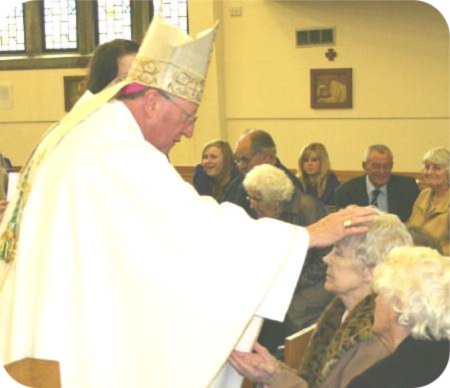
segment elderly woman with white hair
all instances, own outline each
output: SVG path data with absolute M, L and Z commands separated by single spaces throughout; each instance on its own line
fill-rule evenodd
M 292 182 L 284 171 L 269 164 L 262 164 L 255 167 L 246 174 L 243 185 L 247 193 L 250 206 L 256 213 L 258 218 L 266 217 L 280 220 L 304 227 L 311 225 L 327 215 L 326 207 L 317 199 L 295 188 Z M 288 310 L 286 320 L 282 323 L 268 320 L 264 322 L 259 339 L 260 343 L 268 348 L 270 352 L 275 353 L 278 347 L 284 343 L 284 338 L 317 321 L 324 308 L 331 300 L 333 296 L 324 289 L 325 274 L 326 268 L 322 260 L 330 249 L 309 249 L 290 307 Z
M 373 286 L 376 293 L 374 331 L 393 353 L 389 356 L 379 361 L 351 381 L 348 388 L 398 387 L 407 388 L 419 387 L 429 384 L 440 376 L 447 364 L 449 356 L 450 322 L 450 257 L 441 256 L 436 250 L 422 247 L 405 247 L 394 249 L 375 269 Z
M 449 205 L 449 176 L 450 154 L 449 150 L 443 147 L 439 147 L 431 150 L 426 153 L 423 158 L 423 174 L 424 180 L 428 187 L 423 190 L 419 195 L 414 204 L 412 213 L 407 223 L 408 226 L 413 226 L 422 228 L 438 240 L 445 255 L 450 255 L 449 231 L 450 214 Z
M 260 344 L 254 344 L 253 353 L 233 352 L 229 361 L 237 371 L 252 381 L 265 384 L 271 388 L 316 388 L 344 388 L 352 378 L 358 375 L 379 360 L 390 354 L 390 349 L 373 333 L 374 303 L 375 296 L 372 291 L 373 270 L 386 254 L 396 247 L 412 245 L 412 239 L 405 226 L 396 215 L 385 213 L 377 209 L 377 214 L 372 222 L 366 235 L 345 238 L 336 244 L 331 252 L 324 259 L 327 265 L 325 288 L 337 296 L 322 314 L 298 369 L 292 370 L 282 363 L 278 362 Z

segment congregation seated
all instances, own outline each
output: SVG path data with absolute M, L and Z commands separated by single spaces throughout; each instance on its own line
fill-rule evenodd
M 224 192 L 230 183 L 238 174 L 238 172 L 229 143 L 221 140 L 217 140 L 209 142 L 205 145 L 202 151 L 202 162 L 195 167 L 193 178 L 193 184 L 195 188 L 200 195 L 208 195 L 218 199 L 222 196 Z
M 335 192 L 335 201 L 337 208 L 343 208 L 352 204 L 362 206 L 373 205 L 384 211 L 397 215 L 403 222 L 407 221 L 411 214 L 413 205 L 419 193 L 419 188 L 414 178 L 391 174 L 393 166 L 393 156 L 391 150 L 385 145 L 377 144 L 371 146 L 366 150 L 364 160 L 362 164 L 364 170 L 367 174 L 352 179 L 338 187 Z
M 316 222 L 327 215 L 327 210 L 323 204 L 311 196 L 295 188 L 288 176 L 281 170 L 272 165 L 263 164 L 253 168 L 246 176 L 243 182 L 251 207 L 256 213 L 258 218 L 267 217 L 306 227 Z M 317 321 L 324 308 L 332 300 L 332 294 L 328 293 L 324 288 L 326 266 L 322 260 L 329 249 L 312 249 L 308 251 L 295 292 L 284 322 L 265 320 L 258 341 L 273 353 L 284 342 L 284 338 Z
M 283 165 L 277 157 L 277 150 L 273 139 L 270 134 L 262 130 L 256 129 L 249 129 L 240 137 L 236 145 L 235 154 L 235 160 L 240 173 L 230 184 L 224 194 L 219 200 L 219 202 L 231 202 L 243 208 L 251 217 L 256 218 L 255 212 L 250 208 L 250 204 L 247 198 L 247 195 L 242 183 L 247 173 L 255 166 L 263 164 L 271 164 L 285 172 L 294 185 L 300 190 L 302 190 L 301 184 L 297 177 L 287 168 Z
M 449 207 L 450 203 L 449 190 L 449 176 L 450 154 L 449 150 L 442 147 L 431 149 L 426 153 L 422 160 L 424 180 L 428 187 L 422 190 L 414 204 L 412 213 L 406 225 L 422 228 L 438 240 L 442 251 L 447 257 L 450 253 L 449 228 Z
M 393 249 L 390 253 L 374 271 L 374 290 L 377 294 L 375 312 L 374 331 L 389 348 L 392 353 L 376 363 L 351 380 L 347 388 L 368 388 L 391 387 L 413 388 L 428 385 L 439 377 L 446 367 L 449 357 L 450 321 L 449 291 L 450 287 L 450 258 L 440 255 L 436 250 L 422 247 L 405 247 Z
M 230 363 L 238 372 L 250 380 L 265 384 L 270 387 L 316 387 L 343 388 L 354 377 L 390 353 L 388 347 L 373 334 L 374 302 L 375 297 L 372 291 L 372 274 L 375 267 L 391 249 L 412 244 L 412 240 L 405 226 L 397 216 L 377 210 L 374 221 L 368 225 L 367 235 L 360 235 L 345 238 L 335 245 L 331 253 L 324 258 L 328 267 L 326 275 L 325 288 L 336 296 L 321 316 L 297 371 L 276 360 L 262 345 L 255 344 L 252 353 L 234 351 L 230 357 Z
M 336 175 L 331 169 L 330 160 L 326 149 L 324 145 L 320 143 L 311 143 L 302 149 L 298 162 L 298 175 L 304 191 L 316 198 L 326 205 L 332 206 L 335 204 L 334 197 L 334 191 L 341 184 L 336 176 Z

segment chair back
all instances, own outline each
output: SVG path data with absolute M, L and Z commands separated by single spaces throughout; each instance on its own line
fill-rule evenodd
M 284 359 L 284 363 L 290 367 L 294 369 L 298 369 L 302 358 L 309 343 L 310 338 L 316 327 L 316 324 L 314 324 L 293 334 L 285 339 Z

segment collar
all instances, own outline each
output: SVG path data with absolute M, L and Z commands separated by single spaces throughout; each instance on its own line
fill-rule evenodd
M 369 179 L 367 173 L 366 176 L 366 186 L 368 195 L 369 195 L 373 192 L 372 191 L 376 189 L 377 188 L 373 185 Z M 387 185 L 385 185 L 379 188 L 378 188 L 381 192 L 382 193 L 387 196 Z

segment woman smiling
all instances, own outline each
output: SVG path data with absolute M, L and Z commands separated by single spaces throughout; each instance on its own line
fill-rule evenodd
M 407 223 L 408 226 L 420 227 L 437 239 L 440 242 L 443 253 L 448 256 L 450 254 L 449 235 L 449 203 L 449 175 L 450 153 L 448 149 L 444 148 L 434 148 L 426 153 L 423 158 L 423 175 L 425 182 L 428 186 L 419 195 L 414 204 L 412 213 Z

